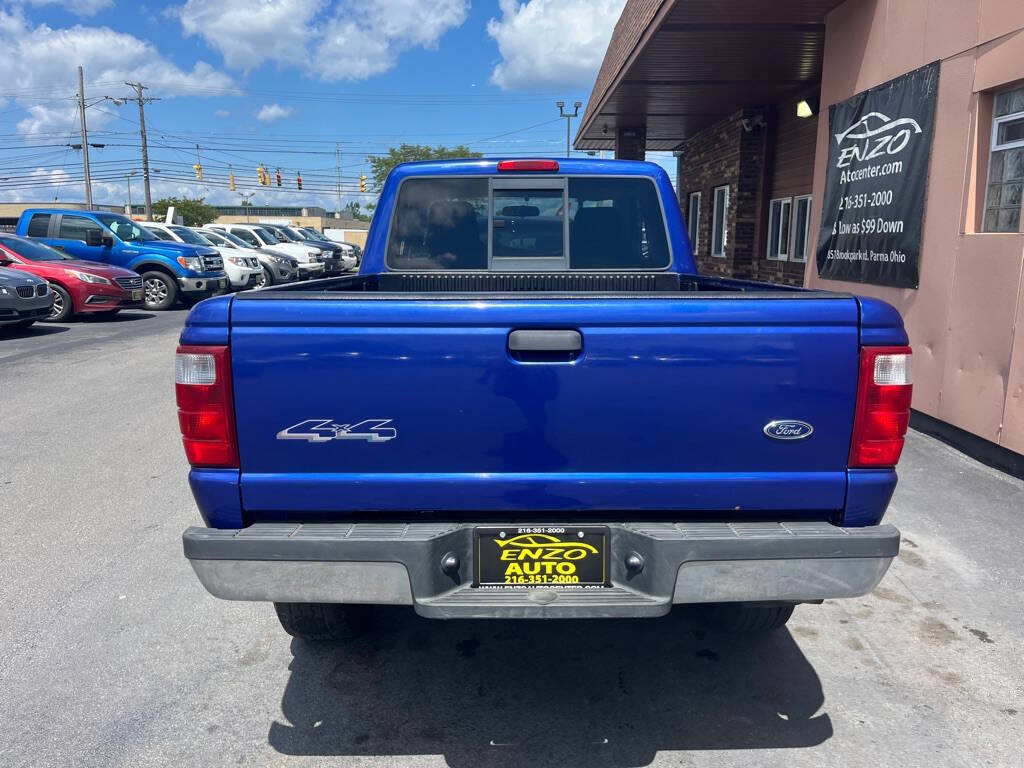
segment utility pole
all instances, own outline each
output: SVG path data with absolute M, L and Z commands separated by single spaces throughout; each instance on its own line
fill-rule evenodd
M 92 193 L 90 172 L 89 151 L 86 122 L 84 88 L 84 83 L 83 70 L 82 66 L 78 66 L 77 70 L 78 78 L 78 105 L 79 109 L 82 147 L 83 156 L 86 208 L 91 210 L 93 206 L 92 199 Z
M 341 165 L 342 157 L 340 143 L 336 143 L 337 178 L 337 199 L 336 218 L 340 218 L 342 207 Z
M 578 116 L 578 109 L 582 106 L 582 102 L 578 101 L 574 102 L 574 110 L 572 114 L 564 112 L 565 102 L 559 100 L 556 105 L 559 109 L 560 117 L 567 119 L 566 150 L 566 158 L 571 157 L 571 120 Z
M 136 96 L 133 100 L 137 101 L 139 110 L 139 121 L 141 137 L 141 147 L 142 165 L 145 199 L 145 217 L 147 221 L 152 219 L 152 204 L 147 141 L 144 110 L 144 104 L 158 100 L 153 98 L 144 98 L 143 91 L 148 89 L 140 82 L 126 82 L 125 84 L 136 90 Z

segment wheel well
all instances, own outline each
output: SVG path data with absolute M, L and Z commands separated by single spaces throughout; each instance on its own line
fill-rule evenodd
M 147 263 L 138 264 L 132 268 L 136 273 L 141 274 L 148 271 L 154 271 L 163 273 L 168 276 L 173 280 L 177 281 L 177 276 L 165 265 L 158 263 L 147 262 Z

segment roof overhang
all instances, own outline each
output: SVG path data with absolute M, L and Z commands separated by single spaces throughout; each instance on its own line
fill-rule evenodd
M 816 88 L 820 82 L 825 33 L 825 15 L 844 0 L 630 0 L 619 19 L 573 146 L 581 150 L 613 149 L 617 129 L 645 127 L 647 150 L 675 150 L 688 137 L 745 106 L 774 104 Z

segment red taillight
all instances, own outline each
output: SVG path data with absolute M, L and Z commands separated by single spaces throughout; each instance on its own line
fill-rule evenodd
M 523 160 L 503 160 L 498 162 L 497 169 L 500 172 L 533 171 L 552 172 L 556 172 L 560 169 L 558 161 L 549 159 L 525 159 Z
M 179 423 L 186 455 L 192 466 L 235 468 L 239 466 L 231 384 L 229 347 L 223 346 L 179 346 L 176 353 L 175 376 Z
M 909 421 L 912 391 L 911 363 L 913 354 L 910 347 L 865 347 L 861 349 L 858 388 L 853 434 L 848 465 L 853 468 L 882 467 L 895 466 L 901 454 Z

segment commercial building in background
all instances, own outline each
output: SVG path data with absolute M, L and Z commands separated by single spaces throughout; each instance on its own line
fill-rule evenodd
M 629 0 L 617 25 L 574 144 L 580 150 L 614 149 L 618 158 L 641 158 L 646 150 L 673 150 L 678 156 L 677 188 L 701 270 L 707 272 L 881 297 L 902 311 L 915 352 L 914 406 L 921 422 L 1017 466 L 1024 451 L 1024 233 L 1022 211 L 1024 176 L 1024 1 L 997 0 Z
M 261 222 L 313 227 L 321 232 L 330 229 L 335 231 L 335 236 L 362 248 L 365 244 L 369 223 L 339 216 L 320 207 L 244 206 L 213 206 L 220 212 L 215 222 L 220 224 Z M 82 210 L 86 209 L 85 203 L 71 202 L 58 204 L 25 202 L 21 203 L 0 203 L 0 230 L 13 231 L 23 210 L 34 208 L 50 208 L 55 207 Z M 126 213 L 126 205 L 93 205 L 93 210 L 115 213 Z M 132 205 L 131 217 L 142 222 L 145 218 L 143 205 Z

